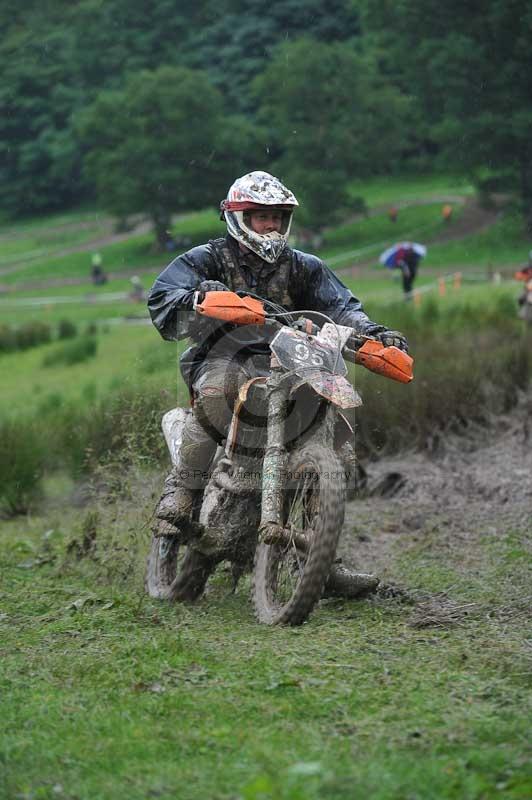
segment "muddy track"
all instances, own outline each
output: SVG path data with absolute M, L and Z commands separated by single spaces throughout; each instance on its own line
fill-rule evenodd
M 532 545 L 532 393 L 508 415 L 494 420 L 489 427 L 468 427 L 461 435 L 452 434 L 435 441 L 434 452 L 417 453 L 413 452 L 383 459 L 368 466 L 369 490 L 377 491 L 391 473 L 398 473 L 405 482 L 392 497 L 370 496 L 349 502 L 339 552 L 347 564 L 353 564 L 362 571 L 376 572 L 384 582 L 394 582 L 394 560 L 411 547 L 427 546 L 460 551 L 464 570 L 470 569 L 475 560 L 478 540 L 485 537 L 496 539 L 499 535 L 511 531 L 525 536 Z

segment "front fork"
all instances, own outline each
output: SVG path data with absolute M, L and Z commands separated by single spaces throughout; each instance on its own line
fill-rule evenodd
M 286 373 L 281 369 L 276 357 L 272 354 L 271 371 L 268 381 L 268 406 L 267 439 L 265 453 L 263 461 L 261 518 L 259 528 L 259 540 L 268 544 L 288 539 L 297 540 L 297 545 L 305 550 L 309 543 L 292 531 L 289 535 L 283 526 L 283 510 L 284 492 L 287 478 L 286 471 L 288 455 L 284 445 L 287 408 L 291 384 Z M 328 404 L 324 417 L 315 435 L 327 443 L 332 443 L 334 438 L 334 429 L 337 417 L 336 409 L 332 404 Z
M 287 453 L 284 444 L 284 432 L 288 399 L 289 385 L 275 356 L 272 355 L 270 376 L 268 380 L 268 399 L 267 440 L 263 462 L 261 519 L 259 529 L 259 536 L 261 541 L 268 543 L 278 540 L 283 535 L 283 489 L 285 481 L 287 458 Z

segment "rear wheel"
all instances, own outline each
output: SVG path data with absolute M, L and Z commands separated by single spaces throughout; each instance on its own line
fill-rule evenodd
M 177 536 L 153 535 L 148 559 L 145 583 L 146 590 L 150 597 L 161 599 L 192 602 L 200 597 L 204 590 L 208 579 L 215 567 L 213 560 L 189 547 L 180 545 Z
M 337 543 L 344 519 L 345 501 L 345 476 L 340 461 L 334 453 L 322 445 L 308 445 L 293 454 L 288 464 L 288 479 L 284 501 L 284 526 L 287 537 L 285 541 L 269 545 L 260 543 L 257 547 L 255 557 L 253 599 L 258 621 L 267 624 L 286 624 L 297 625 L 304 622 L 322 595 L 323 588 L 335 558 Z

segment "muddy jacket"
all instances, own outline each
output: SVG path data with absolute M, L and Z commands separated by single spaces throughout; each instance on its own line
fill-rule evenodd
M 183 355 L 181 362 L 182 373 L 190 385 L 195 370 L 215 343 L 223 340 L 223 348 L 251 355 L 268 351 L 268 343 L 265 330 L 259 326 L 233 326 L 198 317 L 192 310 L 193 295 L 203 280 L 218 280 L 234 291 L 243 290 L 282 306 L 288 310 L 309 310 L 321 312 L 340 324 L 351 326 L 360 333 L 373 334 L 386 329 L 372 322 L 363 311 L 361 303 L 317 257 L 286 247 L 276 263 L 270 265 L 251 252 L 242 252 L 237 242 L 228 236 L 194 248 L 173 260 L 157 279 L 150 292 L 148 306 L 153 323 L 165 339 L 175 340 L 190 336 L 196 344 Z

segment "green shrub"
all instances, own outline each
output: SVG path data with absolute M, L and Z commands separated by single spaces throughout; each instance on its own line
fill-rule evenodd
M 141 352 L 137 364 L 139 371 L 145 374 L 152 374 L 156 372 L 172 369 L 176 370 L 177 353 L 176 348 L 168 345 L 161 347 L 160 343 L 152 344 L 146 347 Z
M 17 348 L 17 342 L 15 332 L 10 326 L 6 324 L 2 324 L 0 327 L 0 353 L 5 353 L 13 351 Z
M 90 322 L 87 326 L 85 332 L 86 336 L 95 336 L 98 332 L 98 327 L 96 323 L 94 322 Z
M 429 329 L 422 337 L 411 340 L 411 350 L 415 354 L 414 381 L 407 385 L 396 384 L 358 369 L 356 373 L 357 387 L 361 392 L 365 405 L 356 415 L 358 451 L 363 455 L 374 454 L 383 450 L 392 451 L 405 446 L 422 447 L 446 430 L 460 429 L 472 422 L 485 424 L 493 414 L 505 413 L 515 404 L 519 392 L 528 386 L 532 372 L 532 359 L 525 341 L 507 337 L 497 328 L 484 327 L 475 335 L 465 336 L 460 332 L 443 337 Z
M 426 301 L 423 303 L 420 314 L 423 324 L 433 325 L 441 316 L 440 306 L 434 297 L 428 297 Z
M 45 449 L 42 437 L 42 432 L 35 424 L 22 420 L 0 422 L 0 512 L 6 516 L 27 513 L 41 496 Z
M 173 405 L 167 393 L 155 390 L 140 394 L 121 391 L 91 403 L 86 396 L 82 405 L 76 404 L 65 405 L 46 417 L 46 422 L 50 435 L 48 444 L 50 459 L 56 465 L 66 465 L 73 475 L 94 471 L 99 464 L 112 462 L 127 465 L 139 460 L 143 461 L 160 462 L 167 459 L 167 450 L 161 430 L 161 416 Z
M 86 361 L 96 355 L 98 344 L 97 339 L 93 337 L 79 337 L 76 339 L 67 341 L 58 346 L 52 351 L 46 354 L 42 363 L 42 367 L 51 367 L 61 365 L 65 365 L 69 366 Z
M 60 392 L 54 391 L 48 393 L 39 400 L 37 411 L 39 415 L 46 414 L 61 408 L 64 403 L 64 397 Z
M 15 330 L 16 349 L 23 350 L 43 344 L 51 341 L 52 333 L 50 325 L 44 322 L 34 321 L 22 325 Z
M 57 336 L 59 340 L 73 338 L 77 335 L 78 331 L 76 326 L 71 320 L 63 319 L 58 322 Z

